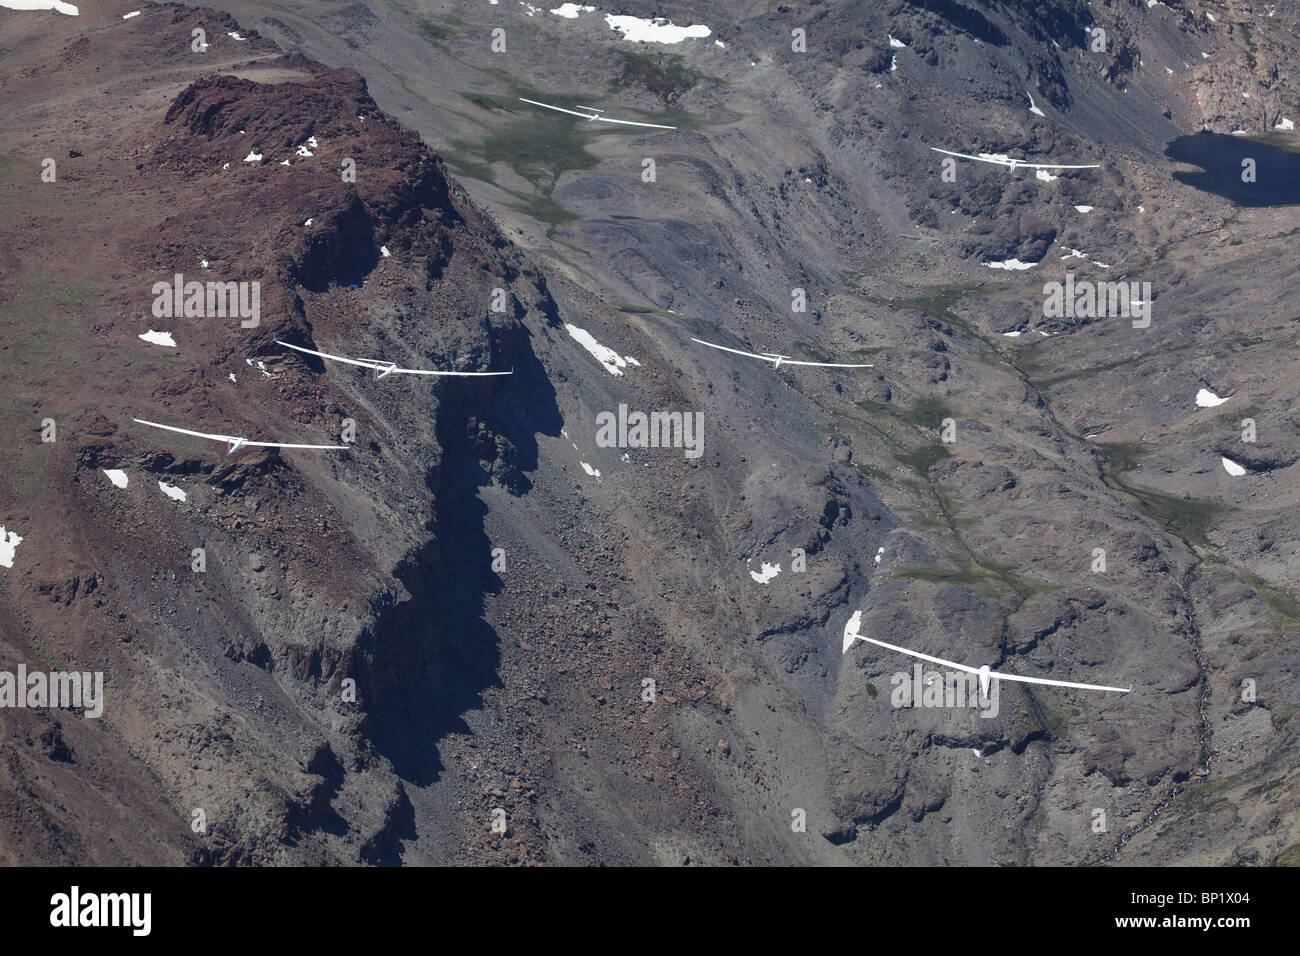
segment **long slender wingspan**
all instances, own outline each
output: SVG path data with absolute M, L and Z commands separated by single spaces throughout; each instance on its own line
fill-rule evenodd
M 264 447 L 302 449 L 347 449 L 347 445 L 321 445 L 278 443 L 250 441 L 234 436 L 205 433 L 133 418 L 135 422 L 149 426 L 170 431 L 225 443 L 229 445 L 235 443 L 241 445 Z
M 929 147 L 934 151 L 947 155 L 983 162 L 1002 165 L 1010 165 L 1010 159 L 1005 161 L 1000 159 L 984 156 L 984 157 L 946 150 L 936 147 Z M 1021 165 L 1018 161 L 1015 165 Z
M 372 369 L 386 369 L 390 365 L 374 361 L 353 359 L 318 351 L 295 345 L 275 339 L 276 343 L 291 349 L 323 358 Z
M 274 448 L 297 449 L 317 449 L 321 450 L 342 449 L 349 447 L 345 445 L 317 445 L 307 444 L 277 443 L 253 441 L 246 440 L 242 442 L 243 445 Z
M 491 376 L 512 375 L 514 371 L 444 371 L 397 368 L 393 370 L 395 374 L 404 374 L 434 376 Z
M 597 121 L 642 127 L 676 130 L 676 126 L 668 126 L 664 125 L 612 119 L 600 115 L 603 111 L 588 107 L 583 107 L 593 112 L 584 113 L 520 97 L 519 101 L 575 116 L 591 121 Z
M 514 372 L 483 372 L 461 371 L 423 370 L 401 368 L 391 363 L 375 360 L 352 359 L 301 347 L 279 340 L 274 340 L 278 344 L 294 350 L 327 359 L 367 368 L 391 374 L 406 374 L 436 376 L 487 376 L 510 375 Z
M 713 348 L 748 357 L 759 359 L 768 362 L 775 362 L 775 358 L 764 355 L 756 354 L 707 342 L 693 337 L 691 340 L 697 343 Z
M 599 116 L 594 117 L 595 121 L 640 127 L 655 128 L 670 130 L 676 130 L 678 127 L 666 125 L 622 120 Z
M 885 648 L 934 663 L 950 667 L 969 673 L 979 675 L 986 673 L 989 678 L 1070 688 L 1121 693 L 1129 693 L 1132 688 L 1126 688 L 1061 681 L 990 671 L 984 672 L 980 669 L 928 655 L 861 635 L 855 632 L 850 634 L 846 624 L 846 636 L 878 645 Z
M 213 434 L 203 433 L 173 426 L 165 425 L 135 418 L 132 418 L 134 422 L 157 428 L 211 440 L 222 441 L 228 443 L 237 439 L 233 436 L 229 436 Z
M 526 100 L 520 95 L 519 103 L 531 103 L 536 107 L 541 107 L 544 109 L 553 109 L 557 113 L 567 113 L 571 116 L 580 116 L 586 120 L 594 120 L 590 113 L 581 113 L 576 111 L 576 109 L 564 109 L 564 107 L 554 107 L 549 103 L 540 103 L 536 100 Z
M 988 156 L 978 156 L 951 151 L 935 147 L 929 147 L 934 151 L 956 157 L 1005 166 L 1011 168 L 1046 169 L 1091 169 L 1100 168 L 1100 164 L 1080 165 L 1043 164 L 1025 162 L 1018 160 L 993 158 Z
M 713 348 L 756 359 L 771 363 L 776 367 L 783 365 L 850 368 L 873 367 L 869 365 L 838 363 L 824 363 L 792 360 L 775 354 L 756 354 L 707 342 L 693 337 L 691 341 Z
M 829 363 L 801 361 L 792 360 L 787 358 L 782 358 L 780 365 L 794 365 L 820 367 L 854 368 L 875 367 L 870 364 Z

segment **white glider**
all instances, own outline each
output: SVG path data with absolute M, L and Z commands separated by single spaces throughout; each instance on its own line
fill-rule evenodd
M 752 353 L 707 342 L 694 338 L 690 340 L 706 346 L 739 355 L 773 363 L 774 369 L 779 368 L 782 364 L 791 365 L 821 367 L 850 368 L 874 367 L 870 364 L 825 363 L 794 360 L 787 356 L 774 353 Z
M 991 671 L 988 665 L 976 668 L 924 654 L 861 635 L 857 629 L 860 625 L 861 611 L 856 611 L 846 624 L 844 629 L 842 653 L 846 653 L 855 640 L 860 640 L 927 661 L 978 675 L 982 694 L 987 698 L 990 680 L 994 678 L 1012 681 L 1078 689 L 1122 693 L 1130 693 L 1133 687 L 1126 688 L 1051 680 Z
M 420 370 L 401 368 L 394 363 L 382 361 L 353 359 L 321 352 L 294 345 L 278 340 L 274 340 L 279 344 L 288 348 L 325 359 L 372 369 L 376 372 L 376 380 L 382 379 L 392 374 L 404 374 L 438 376 L 489 376 L 510 375 L 514 372 L 484 372 Z
M 580 109 L 591 111 L 586 113 L 576 111 L 535 101 L 520 97 L 520 101 L 533 105 L 580 117 L 589 121 L 598 121 L 640 127 L 676 130 L 678 127 L 665 125 L 619 120 L 602 116 L 603 109 L 582 106 Z
M 1057 170 L 1082 169 L 1093 169 L 1100 168 L 1100 164 L 1084 165 L 1038 164 L 1010 158 L 1004 158 L 990 154 L 973 155 L 950 151 L 934 147 L 929 147 L 933 150 L 951 156 L 1005 166 L 1011 171 L 1021 167 L 1031 169 Z
M 134 422 L 157 428 L 201 438 L 224 442 L 227 446 L 227 456 L 231 455 L 240 448 L 246 446 L 291 449 L 346 449 L 348 445 L 321 445 L 276 443 L 252 441 L 242 437 L 203 433 L 176 427 L 133 418 Z

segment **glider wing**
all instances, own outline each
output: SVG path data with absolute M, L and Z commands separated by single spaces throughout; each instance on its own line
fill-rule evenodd
M 924 660 L 976 675 L 987 673 L 987 677 L 1013 681 L 1071 688 L 1121 693 L 1129 693 L 1132 687 L 1126 688 L 1044 679 L 992 671 L 982 672 L 982 669 L 939 658 L 864 636 L 859 633 L 852 633 L 852 637 L 898 652 Z
M 222 442 L 236 447 L 251 446 L 278 448 L 307 449 L 347 449 L 347 445 L 321 445 L 278 443 L 251 441 L 235 436 L 204 433 L 134 418 L 134 422 L 157 428 L 201 438 Z

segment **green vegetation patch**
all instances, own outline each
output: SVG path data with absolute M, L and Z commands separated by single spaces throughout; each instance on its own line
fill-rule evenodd
M 1007 592 L 999 590 L 999 585 L 1013 592 L 1023 601 L 1035 596 L 1056 590 L 1055 586 L 1044 584 L 1012 573 L 1009 566 L 988 560 L 978 560 L 968 555 L 945 555 L 946 559 L 956 566 L 956 571 L 932 567 L 917 567 L 898 569 L 892 572 L 893 577 L 939 584 L 959 584 L 969 586 L 994 601 L 1000 600 Z
M 1136 501 L 1138 510 L 1154 520 L 1171 533 L 1204 547 L 1212 546 L 1207 533 L 1219 516 L 1231 510 L 1228 506 L 1221 503 L 1189 498 L 1182 498 L 1162 492 L 1117 481 L 1120 489 Z
M 622 71 L 614 84 L 615 90 L 631 88 L 643 89 L 661 98 L 666 104 L 671 103 L 705 79 L 711 79 L 684 66 L 680 55 L 659 54 L 655 55 L 624 51 L 619 51 L 623 62 Z
M 1131 499 L 1135 510 L 1155 521 L 1169 532 L 1193 544 L 1210 547 L 1208 532 L 1219 516 L 1231 510 L 1227 505 L 1217 502 L 1178 496 L 1128 483 L 1120 475 L 1135 470 L 1144 452 L 1144 446 L 1133 443 L 1115 443 L 1096 446 L 1106 458 L 1102 468 L 1102 476 L 1107 485 Z
M 816 349 L 811 344 L 797 340 L 793 345 L 794 350 L 803 357 L 808 360 L 820 362 L 830 362 L 831 359 Z
M 940 287 L 918 296 L 892 299 L 875 296 L 863 296 L 867 301 L 897 309 L 908 309 L 920 311 L 963 331 L 973 340 L 988 345 L 988 340 L 968 322 L 957 315 L 953 308 L 961 299 L 976 294 L 981 284 Z
M 1274 866 L 1291 867 L 1300 867 L 1300 843 L 1294 844 L 1282 851 L 1274 862 Z
M 951 408 L 940 400 L 927 397 L 920 397 L 904 408 L 890 403 L 882 403 L 871 400 L 863 400 L 856 403 L 857 407 L 871 415 L 885 415 L 901 422 L 921 428 L 939 429 L 943 419 L 955 417 Z
M 926 475 L 931 467 L 940 461 L 952 457 L 951 453 L 941 444 L 920 447 L 908 452 L 894 455 L 896 460 L 912 469 L 922 476 Z
M 451 14 L 438 19 L 427 17 L 416 17 L 416 27 L 419 34 L 428 42 L 432 44 L 458 37 L 464 24 L 464 20 L 455 14 Z
M 1135 470 L 1140 464 L 1141 458 L 1150 451 L 1143 443 L 1098 443 L 1094 446 L 1105 458 L 1109 468 L 1118 473 L 1126 473 Z
M 581 121 L 519 102 L 516 95 L 507 96 L 477 93 L 461 93 L 467 100 L 485 109 L 507 111 L 512 117 L 502 126 L 495 127 L 482 141 L 457 140 L 443 154 L 454 172 L 496 184 L 491 168 L 499 164 L 507 167 L 534 187 L 535 193 L 527 194 L 505 189 L 519 201 L 512 208 L 548 225 L 550 232 L 578 217 L 553 199 L 551 193 L 564 171 L 594 168 L 600 160 L 585 148 L 593 134 Z M 570 107 L 577 102 L 577 97 L 551 97 L 557 105 Z M 541 95 L 525 88 L 517 93 L 536 99 Z
M 1300 622 L 1300 601 L 1287 590 L 1274 586 L 1258 576 L 1234 566 L 1234 570 L 1259 596 L 1274 612 L 1292 624 Z
M 1045 391 L 1061 383 L 1092 376 L 1119 368 L 1127 368 L 1135 370 L 1144 359 L 1157 355 L 1169 355 L 1192 347 L 1198 343 L 1190 341 L 1168 348 L 1142 355 L 1130 356 L 1094 367 L 1079 369 L 1045 379 L 1032 381 L 1031 384 L 1040 391 Z

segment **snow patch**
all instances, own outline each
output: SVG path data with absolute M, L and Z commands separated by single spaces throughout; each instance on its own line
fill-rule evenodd
M 1195 402 L 1198 407 L 1217 407 L 1230 399 L 1225 398 L 1221 398 L 1211 391 L 1202 387 L 1196 395 Z
M 24 539 L 15 532 L 7 532 L 4 526 L 0 525 L 0 566 L 12 568 L 17 547 Z M 0 5 L 6 5 L 1 1 Z
M 651 42 L 667 44 L 676 44 L 687 38 L 705 38 L 711 35 L 711 30 L 705 25 L 697 24 L 686 27 L 676 26 L 665 18 L 643 19 L 633 16 L 606 15 L 605 19 L 610 28 L 623 34 L 626 39 L 637 42 Z
M 1051 174 L 1045 170 L 1040 169 L 1035 171 L 1036 178 L 1041 181 L 1048 182 L 1056 181 L 1059 177 Z
M 1294 123 L 1291 119 L 1283 117 L 1278 124 L 1275 125 L 1274 129 L 1280 131 L 1293 131 L 1295 127 Z
M 1222 457 L 1221 461 L 1224 468 L 1230 476 L 1238 477 L 1246 474 L 1246 469 L 1242 466 L 1226 457 Z
M 1040 263 L 1027 263 L 1023 262 L 1017 258 L 1013 258 L 999 262 L 987 262 L 982 264 L 988 267 L 1011 271 L 1020 271 L 1030 269 Z
M 898 48 L 903 49 L 907 48 L 904 42 L 895 38 L 891 35 L 887 34 L 889 45 L 893 48 Z
M 1084 214 L 1089 213 L 1093 211 L 1094 207 L 1090 205 L 1077 205 L 1073 207 L 1079 212 Z
M 65 15 L 78 16 L 80 11 L 77 6 L 57 0 L 0 0 L 0 8 L 31 11 L 53 10 Z
M 751 571 L 749 572 L 752 579 L 760 584 L 766 584 L 778 576 L 781 570 L 779 563 L 775 564 L 771 564 L 764 562 L 759 572 Z
M 1041 117 L 1045 117 L 1045 113 L 1035 105 L 1032 95 L 1026 91 L 1026 94 L 1029 99 L 1030 105 L 1029 111 L 1033 114 Z
M 247 157 L 242 161 L 247 162 L 260 162 L 263 158 L 263 154 L 252 151 L 251 150 Z
M 593 6 L 586 6 L 571 2 L 567 2 L 558 7 L 549 11 L 551 14 L 568 19 L 577 19 L 582 12 L 593 12 L 596 8 Z
M 187 500 L 187 493 L 179 487 L 171 485 L 159 480 L 158 485 L 161 491 L 169 497 L 175 500 L 183 502 Z
M 122 16 L 122 19 L 126 20 L 140 15 L 140 11 L 132 11 Z
M 129 480 L 125 471 L 117 469 L 103 469 L 104 472 L 114 486 L 123 489 L 127 488 Z
M 570 335 L 601 363 L 611 375 L 620 376 L 624 374 L 623 370 L 628 364 L 627 360 L 611 349 L 602 345 L 588 332 L 571 324 L 566 324 L 566 328 Z
M 598 481 L 601 477 L 601 472 L 597 469 L 594 468 L 589 464 L 585 462 L 580 462 L 580 464 L 586 473 L 590 476 L 595 477 Z
M 138 336 L 138 338 L 149 343 L 169 347 L 176 347 L 176 344 L 171 333 L 167 332 L 158 332 L 151 329 L 147 332 Z

